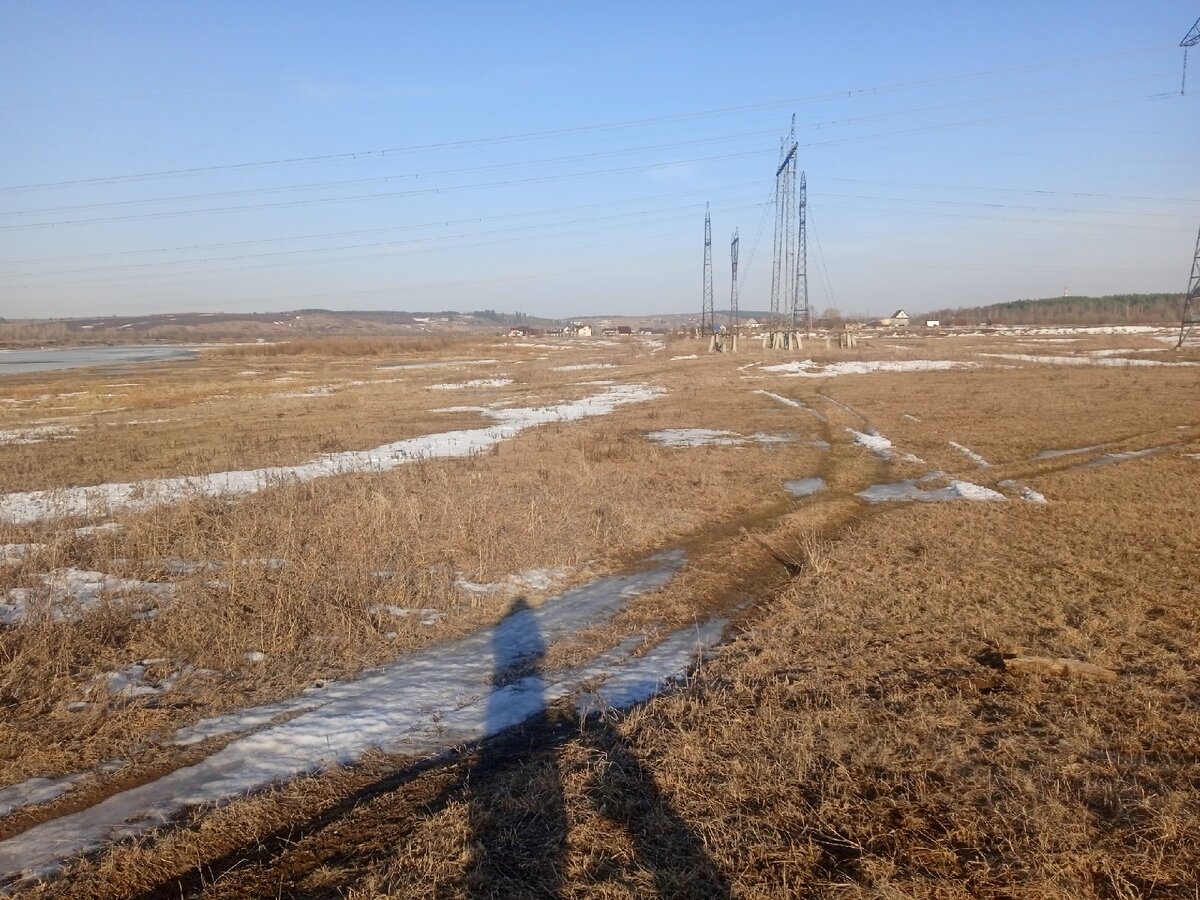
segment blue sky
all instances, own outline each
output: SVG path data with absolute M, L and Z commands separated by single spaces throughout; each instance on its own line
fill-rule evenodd
M 504 309 L 553 316 L 692 311 L 700 302 L 704 203 L 712 202 L 716 305 L 728 303 L 728 235 L 740 228 L 743 309 L 768 305 L 774 168 L 792 113 L 809 186 L 811 292 L 814 307 L 869 314 L 1055 295 L 1184 290 L 1200 217 L 1200 53 L 1193 54 L 1193 89 L 1181 97 L 1182 39 L 1200 8 L 1184 3 L 850 3 L 440 3 L 2 3 L 0 11 L 0 100 L 6 135 L 0 146 L 0 317 L 301 308 Z

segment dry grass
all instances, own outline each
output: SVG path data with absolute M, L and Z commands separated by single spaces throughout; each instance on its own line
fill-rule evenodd
M 634 602 L 609 625 L 548 648 L 547 666 L 572 664 L 632 633 L 659 634 L 716 613 L 735 615 L 740 635 L 683 690 L 615 721 L 580 724 L 558 710 L 506 738 L 427 771 L 385 756 L 195 815 L 191 826 L 113 849 L 33 892 L 35 896 L 248 895 L 383 897 L 544 895 L 581 896 L 1195 896 L 1200 865 L 1200 657 L 1192 639 L 1200 623 L 1194 601 L 1200 526 L 1189 491 L 1200 464 L 1176 451 L 1104 468 L 1070 468 L 1087 457 L 1031 461 L 1037 450 L 1114 441 L 1118 450 L 1176 441 L 1199 453 L 1192 369 L 1019 369 L 808 380 L 736 372 L 744 358 L 670 362 L 617 349 L 606 351 L 623 369 L 555 373 L 579 354 L 539 361 L 521 350 L 523 390 L 544 395 L 591 389 L 570 382 L 607 377 L 663 383 L 668 398 L 598 420 L 532 430 L 487 456 L 283 487 L 232 504 L 204 499 L 123 518 L 127 531 L 91 540 L 61 535 L 37 557 L 0 571 L 1 588 L 66 563 L 141 578 L 166 578 L 162 559 L 223 562 L 223 571 L 179 578 L 181 596 L 154 620 L 136 621 L 116 603 L 74 625 L 30 624 L 0 634 L 6 699 L 0 781 L 80 769 L 115 755 L 130 759 L 127 781 L 180 762 L 152 736 L 212 712 L 288 695 L 315 678 L 342 677 L 413 647 L 497 620 L 507 603 L 464 595 L 454 577 L 489 580 L 532 566 L 567 567 L 577 581 L 676 543 L 689 563 L 668 588 Z M 1050 496 L 1052 503 L 863 505 L 852 494 L 873 482 L 920 474 L 936 466 L 986 485 L 1016 477 Z M 152 655 L 210 668 L 163 703 L 140 701 L 71 715 L 62 706 L 97 672 Z M 671 426 L 781 432 L 831 441 L 828 454 L 802 445 L 659 449 L 642 433 Z M 1087 660 L 1120 673 L 1114 685 L 1005 673 L 1001 658 L 1017 651 Z M 386 602 L 446 610 L 443 623 L 390 640 L 369 606 Z M 847 440 L 864 418 L 926 464 L 884 464 Z M 794 504 L 780 492 L 781 480 L 821 474 L 828 489 Z M 802 400 L 830 418 L 827 424 L 749 391 L 759 387 Z M 396 398 L 421 431 L 434 429 L 427 405 Z M 955 439 L 997 464 L 983 471 L 947 445 Z M 0 528 L 0 543 L 42 535 L 45 530 Z M 249 648 L 266 650 L 267 663 L 249 667 L 240 655 Z M 116 788 L 117 779 L 91 787 L 93 800 Z M 242 562 L 284 558 L 282 569 Z M 972 347 L 933 348 L 969 358 Z

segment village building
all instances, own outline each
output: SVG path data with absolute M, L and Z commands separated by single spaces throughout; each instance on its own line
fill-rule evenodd
M 907 327 L 910 323 L 910 318 L 908 313 L 902 309 L 899 309 L 890 317 L 880 319 L 880 325 L 884 327 Z

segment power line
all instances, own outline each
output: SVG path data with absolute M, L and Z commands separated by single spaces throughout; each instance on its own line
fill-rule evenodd
M 1093 56 L 1071 58 L 1013 67 L 1000 68 L 912 81 L 844 90 L 772 101 L 570 127 L 479 138 L 353 151 L 160 170 L 48 182 L 1 186 L 0 192 L 48 189 L 72 186 L 110 184 L 158 178 L 200 175 L 212 173 L 325 162 L 350 161 L 375 157 L 483 146 L 576 135 L 656 124 L 722 116 L 828 100 L 889 93 L 1015 74 L 1103 62 L 1125 57 L 1160 51 L 1162 47 L 1155 45 Z

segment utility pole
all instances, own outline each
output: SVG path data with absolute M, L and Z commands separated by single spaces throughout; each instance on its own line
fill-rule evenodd
M 730 314 L 730 321 L 729 325 L 731 334 L 736 335 L 739 322 L 738 295 L 738 268 L 739 234 L 735 227 L 730 244 L 732 278 L 731 285 Z
M 781 142 L 779 165 L 775 174 L 776 180 L 775 207 L 776 213 L 770 308 L 771 322 L 768 327 L 773 331 L 781 330 L 783 326 L 782 316 L 792 313 L 794 302 L 794 270 L 796 255 L 796 233 L 794 229 L 795 192 L 798 146 L 795 139 L 795 117 L 793 114 L 789 136 Z
M 711 223 L 708 202 L 706 208 L 704 235 L 703 285 L 702 306 L 701 334 L 716 334 L 713 294 L 711 256 Z
M 1200 322 L 1200 232 L 1198 232 L 1188 289 L 1184 299 L 1179 341 L 1174 349 L 1180 349 L 1188 338 L 1193 330 Z
M 798 216 L 796 270 L 791 317 L 791 331 L 796 331 L 797 319 L 802 324 L 806 332 L 812 330 L 812 321 L 808 293 L 806 232 L 807 205 L 806 174 L 802 171 L 799 176 L 798 195 Z

